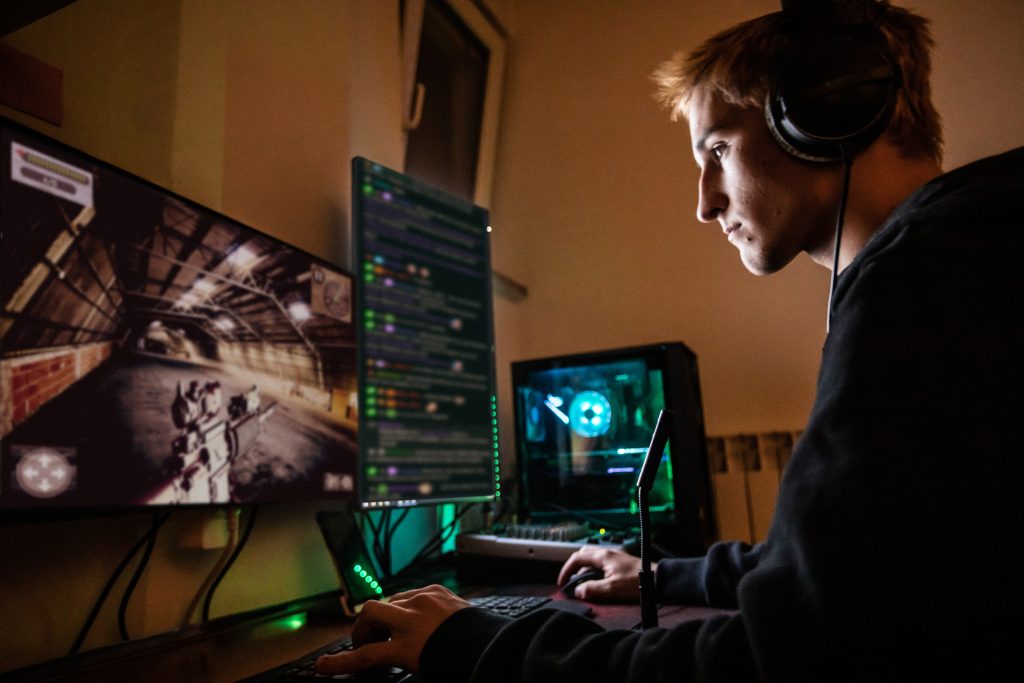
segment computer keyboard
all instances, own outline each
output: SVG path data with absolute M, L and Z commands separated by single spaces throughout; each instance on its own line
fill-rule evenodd
M 322 675 L 315 672 L 316 659 L 325 654 L 333 654 L 352 649 L 353 643 L 348 637 L 328 644 L 310 653 L 284 665 L 245 679 L 238 683 L 284 683 L 318 681 L 347 681 L 351 683 L 419 683 L 421 679 L 399 668 L 393 668 L 365 671 L 355 674 Z M 483 608 L 505 616 L 517 618 L 542 607 L 556 607 L 586 615 L 590 609 L 583 603 L 559 600 L 555 602 L 549 596 L 489 595 L 469 598 L 468 602 L 474 606 Z
M 535 610 L 551 602 L 551 598 L 544 596 L 514 596 L 490 595 L 470 598 L 468 602 L 474 606 L 484 608 L 502 615 L 515 618 Z
M 314 667 L 317 659 L 324 654 L 335 654 L 354 648 L 351 639 L 345 638 L 330 643 L 308 654 L 281 666 L 245 679 L 237 683 L 283 683 L 319 681 L 347 681 L 351 683 L 420 683 L 421 679 L 406 671 L 394 667 L 364 671 L 353 674 L 339 674 L 329 675 L 317 673 Z

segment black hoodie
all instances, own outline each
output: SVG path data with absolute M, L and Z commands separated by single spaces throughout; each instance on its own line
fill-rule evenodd
M 605 681 L 829 681 L 996 680 L 995 671 L 1019 669 L 1024 603 L 1024 225 L 1024 147 L 959 168 L 924 185 L 900 205 L 839 277 L 812 413 L 784 475 L 768 540 L 752 549 L 737 543 L 718 543 L 702 558 L 661 561 L 658 568 L 658 592 L 661 600 L 735 608 L 733 613 L 644 632 L 604 630 L 588 619 L 549 609 L 512 621 L 472 608 L 455 613 L 431 637 L 421 657 L 422 676 L 429 681 L 528 682 Z

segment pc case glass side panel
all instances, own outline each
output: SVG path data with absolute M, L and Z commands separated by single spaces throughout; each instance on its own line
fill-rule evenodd
M 2 120 L 2 211 L 0 215 L 0 374 L 3 378 L 0 416 L 0 508 L 121 508 L 145 505 L 198 505 L 352 497 L 355 486 L 355 356 L 349 273 L 238 222 L 26 128 Z
M 356 261 L 360 279 L 357 295 L 360 390 L 360 499 L 364 508 L 489 499 L 495 495 L 495 388 L 488 222 L 486 210 L 361 157 L 353 161 L 354 231 Z
M 660 411 L 666 407 L 664 377 L 660 365 L 645 352 L 613 359 L 598 355 L 537 362 L 515 373 L 517 444 L 527 511 L 535 519 L 576 516 L 611 525 L 630 522 L 636 513 L 635 482 Z M 657 517 L 670 519 L 675 505 L 671 451 L 667 447 L 650 497 L 652 513 Z

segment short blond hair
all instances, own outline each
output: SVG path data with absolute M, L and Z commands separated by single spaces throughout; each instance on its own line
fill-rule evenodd
M 653 76 L 656 86 L 655 98 L 671 111 L 672 121 L 685 116 L 691 99 L 698 89 L 711 90 L 726 102 L 738 106 L 763 109 L 772 78 L 784 66 L 783 61 L 793 48 L 793 34 L 789 27 L 789 19 L 780 11 L 738 24 L 716 34 L 690 53 L 678 53 L 658 67 Z M 931 70 L 930 51 L 933 45 L 928 20 L 906 9 L 892 6 L 888 0 L 869 0 L 876 21 L 902 72 L 903 85 L 898 94 L 894 112 L 885 134 L 906 157 L 929 157 L 940 164 L 942 157 L 942 138 L 940 117 L 931 100 L 930 74 Z

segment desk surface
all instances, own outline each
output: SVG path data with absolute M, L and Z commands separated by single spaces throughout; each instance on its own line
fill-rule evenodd
M 348 636 L 352 621 L 319 615 L 334 603 L 322 600 L 317 602 L 298 603 L 294 608 L 235 622 L 229 626 L 154 638 L 120 647 L 112 648 L 0 675 L 2 681 L 58 681 L 64 683 L 136 683 L 141 680 L 157 683 L 164 681 L 204 683 L 231 683 L 296 659 L 331 641 Z M 639 606 L 635 604 L 607 605 L 591 603 L 594 620 L 607 628 L 630 628 L 639 622 Z M 556 600 L 566 599 L 549 584 L 530 583 L 506 585 L 496 588 L 477 588 L 461 591 L 467 596 L 491 593 L 526 595 L 547 595 Z M 660 622 L 667 626 L 720 613 L 716 608 L 666 606 L 659 610 Z

